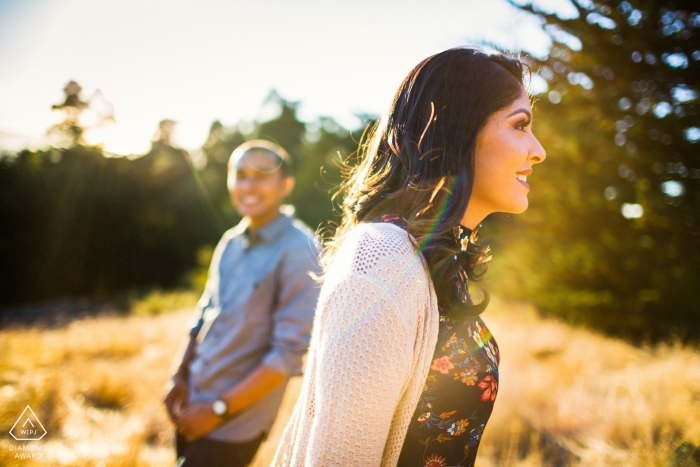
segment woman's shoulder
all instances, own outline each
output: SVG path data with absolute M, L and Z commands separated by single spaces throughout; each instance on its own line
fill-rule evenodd
M 331 310 L 337 311 L 348 320 L 357 319 L 353 306 L 365 307 L 372 309 L 381 304 L 382 313 L 390 313 L 388 309 L 393 309 L 410 331 L 420 320 L 421 313 L 425 313 L 433 300 L 431 280 L 421 255 L 415 245 L 415 240 L 403 229 L 395 225 L 387 223 L 362 223 L 353 227 L 343 238 L 335 253 L 332 264 L 326 272 L 319 302 L 325 304 Z M 387 303 L 394 303 L 391 308 Z
M 413 257 L 418 257 L 417 248 L 414 239 L 403 229 L 391 223 L 360 223 L 347 234 L 346 242 L 359 251 L 373 253 L 380 257 L 404 258 Z
M 389 223 L 360 223 L 351 229 L 344 238 L 336 253 L 331 269 L 355 275 L 378 279 L 383 282 L 408 274 L 415 274 L 419 268 L 421 273 L 425 273 L 421 256 L 415 244 L 415 240 L 404 230 L 397 226 Z

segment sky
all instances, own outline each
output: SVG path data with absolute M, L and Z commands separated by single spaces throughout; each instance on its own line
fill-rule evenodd
M 0 151 L 47 147 L 46 130 L 62 116 L 50 107 L 63 101 L 64 84 L 74 79 L 82 86 L 84 98 L 88 100 L 98 91 L 115 109 L 115 123 L 87 134 L 91 142 L 102 143 L 107 151 L 122 155 L 146 153 L 160 120 L 177 120 L 177 142 L 188 150 L 202 146 L 214 119 L 228 125 L 265 117 L 260 108 L 272 88 L 287 100 L 300 101 L 299 114 L 304 122 L 329 115 L 349 129 L 359 126 L 358 113 L 382 114 L 405 74 L 423 58 L 447 48 L 487 40 L 509 50 L 545 55 L 550 43 L 537 21 L 507 4 L 506 0 L 345 0 L 341 1 L 225 0 L 0 0 Z M 539 7 L 567 14 L 571 9 L 568 0 L 539 0 Z

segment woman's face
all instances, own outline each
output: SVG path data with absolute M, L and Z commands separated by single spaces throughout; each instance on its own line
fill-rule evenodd
M 469 228 L 474 228 L 487 216 L 493 212 L 522 213 L 528 208 L 528 194 L 530 190 L 527 179 L 533 171 L 532 166 L 545 160 L 546 155 L 544 149 L 532 132 L 532 111 L 528 95 L 521 88 L 521 94 L 511 105 L 491 115 L 477 137 L 475 152 L 475 163 L 474 184 L 467 210 L 462 220 L 463 225 Z

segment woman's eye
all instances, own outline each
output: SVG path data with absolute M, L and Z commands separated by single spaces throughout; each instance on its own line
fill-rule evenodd
M 518 122 L 515 126 L 516 129 L 523 130 L 523 132 L 528 125 L 529 125 L 529 121 L 528 120 L 525 120 Z

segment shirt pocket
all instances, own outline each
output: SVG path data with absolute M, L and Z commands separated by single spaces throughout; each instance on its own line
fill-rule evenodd
M 250 298 L 247 303 L 245 314 L 245 321 L 247 326 L 256 327 L 265 327 L 267 331 L 271 326 L 273 312 L 276 305 L 277 297 L 276 281 L 274 279 L 274 274 L 271 273 L 261 278 L 258 278 L 250 284 Z

